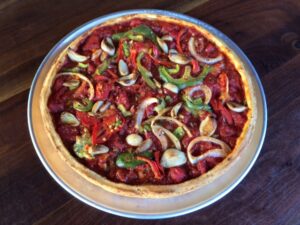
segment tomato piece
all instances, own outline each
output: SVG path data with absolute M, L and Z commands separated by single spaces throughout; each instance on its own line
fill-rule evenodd
M 223 102 L 219 102 L 219 108 L 223 117 L 226 119 L 227 123 L 231 125 L 233 124 L 233 120 L 231 114 L 227 108 L 225 108 L 223 104 L 221 103 Z
M 110 92 L 112 89 L 112 85 L 111 85 L 108 83 L 100 82 L 96 84 L 95 93 L 94 101 L 95 100 L 107 100 L 108 96 L 109 96 Z
M 94 124 L 96 124 L 98 120 L 97 121 L 96 117 L 88 115 L 88 113 L 84 112 L 76 111 L 76 116 L 80 122 L 81 124 L 82 125 L 90 130 L 92 130 L 92 126 L 93 128 Z
M 179 167 L 173 167 L 169 169 L 169 171 L 168 175 L 175 183 L 179 183 L 183 181 L 187 176 L 186 172 L 183 168 Z

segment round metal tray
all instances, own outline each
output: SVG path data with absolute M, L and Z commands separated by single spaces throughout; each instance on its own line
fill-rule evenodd
M 129 10 L 115 13 L 100 17 L 88 22 L 71 32 L 55 45 L 42 62 L 33 80 L 29 96 L 28 105 L 28 123 L 31 138 L 37 154 L 44 166 L 57 183 L 58 183 L 73 196 L 87 204 L 103 211 L 125 217 L 146 219 L 165 218 L 173 217 L 189 213 L 205 207 L 219 200 L 237 186 L 250 170 L 258 156 L 265 137 L 267 121 L 267 112 L 265 96 L 260 80 L 253 66 L 245 55 L 229 38 L 219 31 L 211 26 L 201 21 L 191 17 L 173 12 L 158 10 Z M 162 199 L 144 199 L 124 197 L 111 193 L 105 191 L 99 187 L 94 185 L 79 175 L 69 167 L 53 149 L 54 147 L 45 133 L 39 108 L 39 97 L 43 81 L 56 56 L 71 42 L 79 36 L 96 26 L 108 20 L 131 14 L 151 14 L 162 15 L 187 21 L 202 27 L 224 42 L 240 59 L 249 74 L 252 82 L 256 99 L 258 118 L 254 130 L 254 134 L 246 150 L 242 151 L 239 159 L 226 173 L 209 184 L 194 191 L 179 197 L 175 197 Z

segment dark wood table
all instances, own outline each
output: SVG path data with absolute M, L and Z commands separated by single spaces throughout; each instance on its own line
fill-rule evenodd
M 300 224 L 300 53 L 300 0 L 247 0 L 197 0 L 162 0 L 140 1 L 133 0 L 119 1 L 106 0 L 92 1 L 83 0 L 63 1 L 53 0 L 27 1 L 3 0 L 0 3 L 0 142 L 0 224 L 135 224 L 207 224 L 260 224 L 265 225 L 286 224 L 293 225 Z M 28 133 L 26 114 L 28 91 L 34 75 L 43 58 L 53 45 L 74 28 L 91 19 L 111 12 L 134 8 L 153 8 L 177 11 L 200 19 L 214 26 L 226 34 L 241 47 L 256 67 L 266 92 L 269 112 L 268 129 L 266 139 L 260 156 L 249 174 L 238 187 L 220 201 L 206 208 L 182 217 L 164 220 L 144 221 L 122 218 L 99 211 L 84 204 L 68 194 L 49 176 L 36 155 Z

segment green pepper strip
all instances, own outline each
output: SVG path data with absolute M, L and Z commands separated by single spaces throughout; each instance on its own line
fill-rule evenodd
M 96 70 L 96 74 L 95 72 L 96 75 L 100 75 L 105 71 L 108 69 L 110 62 L 109 60 L 104 60 L 98 67 Z
M 127 42 L 123 42 L 123 51 L 125 56 L 128 57 L 129 57 L 130 53 L 129 44 Z
M 185 103 L 185 104 L 189 109 L 194 110 L 200 110 L 211 111 L 211 109 L 209 105 L 203 104 L 202 100 L 201 99 L 191 100 L 187 95 L 183 95 L 182 97 Z
M 122 104 L 118 104 L 117 107 L 121 112 L 124 117 L 128 117 L 133 115 L 132 114 L 131 112 L 126 110 L 125 106 Z
M 135 38 L 139 36 L 137 35 L 140 35 L 144 36 L 144 37 L 149 39 L 156 44 L 157 44 L 156 37 L 155 33 L 149 27 L 145 25 L 140 25 L 126 32 L 119 33 L 112 35 L 112 39 L 115 41 L 118 41 L 123 38 Z
M 150 77 L 152 77 L 152 73 L 145 68 L 141 63 L 141 59 L 143 58 L 144 54 L 144 52 L 140 52 L 137 58 L 137 68 L 139 72 L 140 72 L 144 80 L 147 84 L 149 86 L 154 90 L 156 89 L 156 85 L 155 84 L 151 79 Z
M 185 132 L 183 128 L 182 127 L 178 127 L 174 130 L 173 134 L 180 140 L 182 139 L 185 134 Z
M 73 104 L 73 108 L 78 111 L 87 112 L 88 112 L 92 109 L 93 105 L 93 102 L 90 100 L 86 98 L 82 100 L 83 104 L 77 101 L 74 101 Z
M 135 168 L 136 166 L 144 164 L 146 162 L 140 161 L 142 160 L 137 160 L 134 154 L 132 153 L 126 152 L 128 153 L 122 153 L 117 157 L 116 164 L 118 167 L 130 169 L 128 168 Z M 145 157 L 150 158 L 152 157 L 152 153 L 150 152 L 143 152 L 145 153 L 141 153 L 140 155 Z
M 182 77 L 177 79 L 172 77 L 167 70 L 166 67 L 160 66 L 159 68 L 160 78 L 166 82 L 171 83 L 175 85 L 179 88 L 182 89 L 187 87 L 196 85 L 201 83 L 211 70 L 211 67 L 207 66 L 205 66 L 200 74 L 195 77 L 192 77 L 191 74 L 191 67 L 186 65 L 184 73 Z
M 168 73 L 171 74 L 175 74 L 179 72 L 180 68 L 180 67 L 177 63 L 175 68 L 167 69 Z

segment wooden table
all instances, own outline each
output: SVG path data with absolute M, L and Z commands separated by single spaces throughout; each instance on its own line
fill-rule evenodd
M 27 0 L 20 1 L 10 0 L 1 0 L 0 6 L 0 125 L 0 224 L 131 224 L 191 224 L 261 224 L 265 225 L 286 224 L 293 225 L 300 224 L 300 53 L 300 0 L 267 0 L 263 1 L 257 0 L 244 1 L 240 0 L 180 0 L 159 0 L 143 1 L 129 0 L 123 1 L 101 0 L 97 1 L 75 0 L 71 1 Z M 216 203 L 204 209 L 182 217 L 158 221 L 142 221 L 122 218 L 99 211 L 82 203 L 64 191 L 48 174 L 37 157 L 29 137 L 26 118 L 28 90 L 36 70 L 44 57 L 54 44 L 74 28 L 91 19 L 111 12 L 134 8 L 153 8 L 177 11 L 200 19 L 218 28 L 238 44 L 254 64 L 259 74 L 266 92 L 269 112 L 268 130 L 265 143 L 258 159 L 250 173 L 235 190 Z

